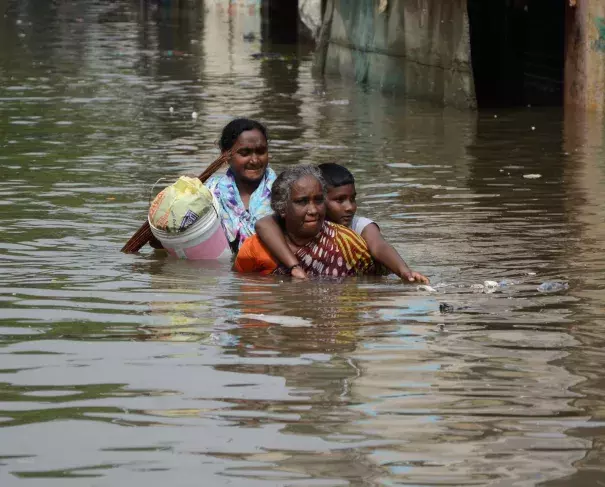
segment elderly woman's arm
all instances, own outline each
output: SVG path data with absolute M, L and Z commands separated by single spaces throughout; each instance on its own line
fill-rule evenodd
M 256 222 L 255 228 L 258 236 L 273 256 L 287 268 L 291 270 L 292 277 L 307 278 L 305 271 L 299 266 L 299 262 L 295 255 L 287 244 L 284 234 L 279 225 L 274 215 L 270 215 L 262 218 Z

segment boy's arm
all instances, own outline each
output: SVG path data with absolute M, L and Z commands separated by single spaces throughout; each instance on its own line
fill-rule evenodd
M 389 243 L 385 241 L 378 227 L 374 222 L 365 226 L 361 234 L 368 246 L 370 252 L 374 259 L 384 265 L 402 279 L 412 282 L 416 282 L 428 284 L 430 280 L 422 274 L 412 271 L 394 248 Z
M 299 266 L 299 262 L 287 244 L 283 233 L 274 215 L 270 215 L 262 218 L 256 222 L 255 229 L 260 239 L 273 256 L 276 259 L 287 268 L 292 268 L 291 274 L 293 277 L 306 278 L 306 274 L 303 269 Z

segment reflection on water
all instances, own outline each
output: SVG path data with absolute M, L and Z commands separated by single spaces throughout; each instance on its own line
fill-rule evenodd
M 603 123 L 600 119 L 545 110 L 472 114 L 396 99 L 336 80 L 313 80 L 307 47 L 276 46 L 262 40 L 259 11 L 227 2 L 23 2 L 0 0 L 0 142 L 1 306 L 0 331 L 0 480 L 3 485 L 27 485 L 43 478 L 46 485 L 113 485 L 169 482 L 186 485 L 595 485 L 604 474 L 603 294 L 605 193 Z M 271 135 L 272 164 L 278 169 L 297 162 L 341 162 L 357 175 L 360 213 L 372 217 L 413 267 L 431 276 L 434 294 L 387 277 L 305 282 L 231 274 L 228 263 L 182 263 L 144 249 L 139 256 L 117 252 L 145 215 L 151 186 L 159 178 L 200 171 L 219 154 L 215 142 L 223 125 L 238 114 L 266 121 Z M 540 294 L 538 284 L 554 280 L 570 282 L 569 291 Z M 503 283 L 494 293 L 478 287 L 487 279 Z

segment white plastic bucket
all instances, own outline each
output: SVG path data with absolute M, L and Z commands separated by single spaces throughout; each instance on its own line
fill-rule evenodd
M 231 254 L 230 248 L 222 227 L 218 215 L 219 209 L 217 200 L 213 196 L 213 210 L 209 211 L 197 220 L 187 229 L 183 232 L 175 233 L 169 233 L 155 227 L 149 222 L 153 234 L 162 244 L 168 253 L 179 258 L 193 260 L 212 260 L 232 255 Z

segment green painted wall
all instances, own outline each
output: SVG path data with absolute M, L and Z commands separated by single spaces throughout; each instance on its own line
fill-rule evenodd
M 388 0 L 386 10 L 380 12 L 380 0 L 330 0 L 327 9 L 333 6 L 333 10 L 325 15 L 329 22 L 329 32 L 323 67 L 327 74 L 339 74 L 387 91 L 399 92 L 412 97 L 465 108 L 475 108 L 476 104 L 470 55 L 470 44 L 466 0 Z

